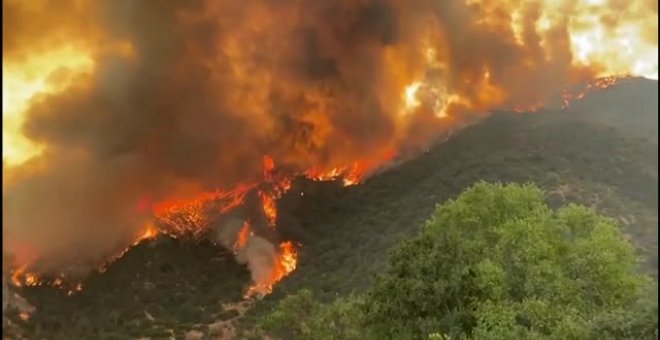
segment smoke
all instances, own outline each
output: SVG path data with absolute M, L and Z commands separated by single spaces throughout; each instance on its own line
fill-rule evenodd
M 247 264 L 252 276 L 252 280 L 256 283 L 268 283 L 272 277 L 273 269 L 276 265 L 277 253 L 275 246 L 267 240 L 259 236 L 250 237 L 245 247 L 239 250 L 236 259 L 239 264 Z
M 40 148 L 36 156 L 18 165 L 4 166 L 3 197 L 4 247 L 25 262 L 40 257 L 43 266 L 50 268 L 97 262 L 109 253 L 130 243 L 151 215 L 143 203 L 193 196 L 203 191 L 262 180 L 262 157 L 270 154 L 280 168 L 299 173 L 312 168 L 327 169 L 359 161 L 380 164 L 392 150 L 415 150 L 427 146 L 432 140 L 498 107 L 534 104 L 564 87 L 607 71 L 620 72 L 625 61 L 608 52 L 587 54 L 594 62 L 580 62 L 571 34 L 585 26 L 581 15 L 598 10 L 598 25 L 607 33 L 629 24 L 643 28 L 642 42 L 657 47 L 657 25 L 657 3 L 637 0 L 623 16 L 617 0 L 594 8 L 563 0 L 553 7 L 542 2 L 437 1 L 425 0 L 355 0 L 141 1 L 75 1 L 64 9 L 58 1 L 3 1 L 3 67 L 27 75 L 31 57 L 64 47 L 92 61 L 85 71 L 60 66 L 43 81 L 51 87 L 30 100 L 20 132 Z M 271 254 L 273 245 L 256 237 L 244 252 Z M 409 105 L 404 95 L 407 86 L 420 81 L 419 105 Z M 262 263 L 246 255 L 257 281 Z
M 245 224 L 242 220 L 235 218 L 230 218 L 223 223 L 219 223 L 214 230 L 212 239 L 220 244 L 227 249 L 234 252 L 236 260 L 239 264 L 246 264 L 251 273 L 252 280 L 256 286 L 270 284 L 276 267 L 276 263 L 278 256 L 277 248 L 268 240 L 260 235 L 252 234 L 246 237 L 243 244 L 237 246 L 237 241 L 240 237 L 239 235 Z

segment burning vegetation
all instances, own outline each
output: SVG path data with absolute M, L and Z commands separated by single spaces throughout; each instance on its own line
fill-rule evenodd
M 527 111 L 545 107 L 555 93 L 586 83 L 586 88 L 561 93 L 562 108 L 590 91 L 605 88 L 629 76 L 657 77 L 657 4 L 651 1 L 499 1 L 460 0 L 270 1 L 203 1 L 194 4 L 180 1 L 77 1 L 63 11 L 59 2 L 4 0 L 3 43 L 3 248 L 15 258 L 12 280 L 16 285 L 44 284 L 36 273 L 52 273 L 48 284 L 61 285 L 77 272 L 105 266 L 135 244 L 163 233 L 177 238 L 210 239 L 230 250 L 252 270 L 253 284 L 245 295 L 268 294 L 275 283 L 295 270 L 299 244 L 279 238 L 277 202 L 297 175 L 316 180 L 339 179 L 352 186 L 394 159 L 420 151 L 445 134 L 482 118 L 488 111 L 502 107 Z M 70 289 L 71 293 L 82 287 L 74 279 Z
M 269 156 L 264 156 L 264 182 L 236 186 L 235 189 L 223 192 L 218 190 L 200 194 L 189 200 L 180 199 L 153 203 L 146 199 L 141 200 L 136 208 L 141 211 L 148 210 L 152 212 L 154 219 L 146 223 L 132 244 L 109 258 L 98 270 L 103 273 L 109 264 L 123 256 L 132 247 L 146 240 L 151 240 L 163 233 L 171 237 L 197 239 L 208 238 L 232 251 L 240 263 L 247 263 L 253 273 L 254 284 L 246 290 L 245 297 L 262 296 L 271 292 L 274 284 L 295 270 L 297 261 L 297 248 L 292 241 L 284 241 L 275 246 L 267 239 L 255 233 L 258 228 L 252 227 L 253 223 L 260 223 L 258 218 L 254 221 L 244 220 L 239 230 L 231 225 L 234 221 L 233 213 L 245 206 L 247 197 L 251 194 L 257 194 L 260 211 L 252 216 L 262 217 L 269 231 L 273 232 L 277 223 L 277 200 L 291 188 L 291 177 L 278 174 L 273 159 Z M 64 273 L 60 273 L 53 279 L 42 279 L 34 272 L 30 271 L 31 264 L 25 264 L 11 272 L 12 283 L 16 286 L 35 286 L 46 284 L 68 290 L 68 296 L 82 290 L 82 283 L 73 284 L 67 281 Z M 327 173 L 316 173 L 309 179 L 318 180 L 335 180 L 342 177 L 345 186 L 357 184 L 362 175 L 361 168 L 355 166 L 348 169 L 333 169 Z

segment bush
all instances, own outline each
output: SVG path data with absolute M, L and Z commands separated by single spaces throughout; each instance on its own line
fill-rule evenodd
M 615 223 L 584 207 L 570 205 L 554 212 L 545 204 L 543 193 L 533 185 L 496 185 L 481 183 L 469 189 L 456 199 L 438 207 L 418 237 L 403 242 L 393 250 L 388 271 L 377 279 L 367 295 L 366 316 L 378 339 L 420 339 L 434 333 L 446 334 L 453 339 L 603 339 L 608 338 L 655 339 L 657 327 L 657 302 L 642 296 L 652 284 L 649 279 L 637 273 L 637 261 L 632 246 L 625 241 Z
M 315 340 L 320 339 L 335 340 L 359 340 L 364 339 L 364 332 L 361 326 L 361 298 L 354 296 L 345 299 L 340 298 L 329 304 L 321 304 L 316 302 L 311 291 L 304 289 L 297 293 L 288 296 L 280 301 L 276 309 L 262 320 L 261 327 L 271 334 L 283 339 L 304 339 Z

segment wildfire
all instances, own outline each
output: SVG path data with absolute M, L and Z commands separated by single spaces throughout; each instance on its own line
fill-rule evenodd
M 35 273 L 26 271 L 29 266 L 25 265 L 13 271 L 11 278 L 13 285 L 17 287 L 33 287 L 47 285 L 60 289 L 66 289 L 73 287 L 66 292 L 67 296 L 70 296 L 78 292 L 82 291 L 83 287 L 82 283 L 78 282 L 75 286 L 66 285 L 64 276 L 55 277 L 55 279 L 47 280 L 39 276 Z M 24 314 L 29 318 L 30 314 L 28 312 Z
M 248 241 L 249 237 L 253 235 L 250 229 L 250 226 L 248 222 L 244 222 L 244 224 L 240 231 L 239 231 L 237 239 L 235 243 L 234 244 L 234 251 L 236 252 L 240 249 L 246 246 Z
M 311 180 L 320 181 L 330 181 L 340 179 L 345 187 L 360 184 L 361 182 L 368 173 L 389 162 L 396 157 L 396 151 L 390 150 L 383 155 L 380 159 L 372 160 L 357 161 L 350 165 L 342 167 L 337 167 L 324 171 L 317 168 L 312 168 L 303 175 Z
M 289 177 L 278 175 L 274 160 L 271 156 L 267 155 L 263 157 L 263 171 L 264 181 L 268 184 L 268 188 L 260 190 L 258 193 L 261 201 L 263 210 L 269 226 L 274 229 L 277 222 L 277 200 L 289 190 L 291 186 L 291 181 Z
M 264 212 L 268 221 L 269 226 L 274 228 L 277 220 L 276 198 L 262 191 L 259 193 L 260 195 Z
M 625 76 L 617 77 L 611 76 L 597 79 L 589 83 L 581 90 L 575 91 L 571 91 L 565 90 L 562 94 L 562 109 L 566 109 L 573 101 L 581 99 L 585 97 L 589 93 L 598 90 L 603 90 L 627 80 L 628 80 L 632 77 Z
M 28 265 L 26 264 L 17 269 L 12 273 L 11 278 L 13 284 L 20 287 L 25 286 L 33 286 L 38 285 L 39 281 L 36 275 L 37 274 L 26 272 Z
M 405 87 L 404 96 L 405 111 L 408 112 L 418 107 L 421 103 L 417 98 L 417 93 L 422 85 L 422 82 L 415 82 Z
M 151 239 L 155 238 L 158 234 L 158 230 L 154 227 L 152 223 L 149 223 L 145 229 L 143 233 L 139 238 L 134 244 L 135 245 L 146 239 Z
M 159 234 L 159 230 L 154 226 L 153 222 L 150 222 L 145 225 L 144 229 L 133 242 L 131 246 L 127 247 L 120 252 L 109 258 L 98 270 L 98 271 L 102 273 L 106 271 L 109 265 L 115 261 L 121 258 L 133 247 L 137 245 L 146 240 L 155 239 Z M 79 291 L 82 290 L 82 286 L 79 282 L 75 291 Z M 73 290 L 69 291 L 69 296 L 75 292 Z
M 627 76 L 611 76 L 597 79 L 575 89 L 570 90 L 566 89 L 561 92 L 561 109 L 567 109 L 574 101 L 582 99 L 588 94 L 594 91 L 603 90 L 631 79 L 633 77 Z M 535 112 L 546 107 L 541 102 L 528 106 L 518 106 L 514 107 L 514 112 Z
M 232 190 L 226 191 L 217 190 L 212 192 L 208 192 L 202 193 L 191 199 L 184 199 L 168 200 L 155 203 L 152 209 L 154 215 L 165 232 L 175 237 L 183 235 L 191 235 L 194 237 L 201 237 L 207 230 L 213 220 L 219 215 L 229 212 L 243 204 L 247 193 L 252 189 L 256 187 L 256 183 L 251 185 L 241 185 Z
M 274 285 L 296 269 L 297 263 L 297 254 L 295 246 L 289 240 L 280 244 L 279 249 L 280 250 L 279 255 L 275 260 L 275 265 L 267 282 L 257 283 L 248 289 L 244 296 L 246 299 L 256 295 L 263 296 L 271 293 Z
M 111 1 L 98 6 L 95 1 L 79 1 L 56 13 L 49 1 L 6 1 L 2 5 L 9 13 L 2 27 L 11 41 L 3 53 L 3 169 L 7 174 L 2 191 L 11 202 L 2 212 L 17 240 L 32 240 L 32 234 L 67 235 L 60 243 L 87 244 L 82 227 L 91 227 L 97 212 L 112 211 L 112 221 L 135 227 L 121 236 L 129 247 L 110 257 L 100 270 L 141 242 L 161 235 L 198 240 L 208 236 L 231 215 L 263 214 L 243 217 L 226 246 L 237 253 L 263 232 L 275 235 L 279 218 L 278 203 L 299 175 L 316 181 L 337 180 L 346 186 L 357 185 L 405 151 L 425 149 L 431 142 L 464 126 L 476 114 L 511 106 L 517 111 L 534 111 L 545 107 L 548 94 L 559 93 L 563 108 L 592 91 L 606 88 L 624 80 L 617 74 L 657 78 L 657 7 L 648 1 L 516 1 L 456 0 L 434 1 L 334 1 L 322 6 L 310 5 L 313 1 L 290 1 L 285 4 L 257 1 L 236 7 L 231 1 L 204 1 L 199 6 L 181 2 L 167 6 L 149 0 L 129 7 Z M 289 240 L 273 240 L 273 270 L 267 282 L 255 282 L 246 295 L 271 292 L 273 285 L 296 269 L 296 246 Z M 11 278 L 16 285 L 31 286 L 46 282 L 21 262 Z M 76 247 L 54 247 L 46 240 L 37 240 L 32 247 L 38 258 Z M 327 17 L 328 9 L 351 22 Z M 62 276 L 47 284 L 64 286 Z M 573 90 L 574 85 L 591 80 L 586 87 Z M 181 195 L 180 185 L 195 187 Z M 24 246 L 8 243 L 14 252 Z M 138 21 L 148 13 L 150 20 Z M 100 231 L 109 225 L 98 223 Z
M 137 209 L 141 211 L 150 206 L 154 214 L 159 230 L 155 227 L 153 223 L 149 223 L 132 245 L 136 245 L 144 240 L 153 238 L 162 232 L 174 237 L 187 237 L 200 238 L 207 234 L 213 221 L 222 216 L 245 204 L 245 198 L 250 191 L 256 190 L 260 200 L 263 213 L 269 227 L 275 229 L 277 221 L 277 200 L 291 188 L 291 178 L 297 174 L 290 174 L 278 173 L 274 159 L 269 156 L 264 156 L 263 182 L 237 186 L 233 190 L 207 192 L 199 194 L 191 199 L 168 200 L 151 204 L 143 200 L 139 202 Z M 274 285 L 283 278 L 295 270 L 297 257 L 294 245 L 291 241 L 285 241 L 280 244 L 272 261 L 273 265 L 267 279 L 256 282 L 247 290 L 245 297 L 251 297 L 257 295 L 263 296 L 271 292 Z M 255 234 L 249 222 L 245 221 L 237 233 L 231 249 L 236 254 L 249 245 L 251 239 Z M 352 169 L 352 173 L 346 173 L 345 178 L 350 183 L 358 183 L 361 174 L 359 171 L 360 167 L 356 165 Z M 130 248 L 130 246 L 114 257 L 109 263 L 123 256 Z M 338 173 L 337 177 L 343 175 Z
M 174 200 L 161 202 L 154 204 L 152 209 L 164 232 L 176 237 L 183 235 L 204 235 L 210 226 L 210 222 L 215 218 L 229 212 L 245 203 L 245 198 L 249 191 L 257 190 L 263 212 L 269 227 L 275 228 L 277 221 L 277 200 L 291 188 L 291 180 L 296 174 L 286 174 L 278 173 L 274 159 L 269 156 L 264 156 L 264 162 L 263 183 L 256 183 L 240 186 L 232 190 L 203 193 L 190 200 Z M 272 259 L 273 265 L 267 280 L 256 282 L 246 291 L 245 297 L 262 296 L 271 293 L 275 284 L 295 270 L 297 262 L 297 251 L 292 241 L 284 241 L 278 246 L 276 256 Z M 378 164 L 373 162 L 357 162 L 352 165 L 327 171 L 311 170 L 302 175 L 311 179 L 320 181 L 341 179 L 346 186 L 358 184 L 369 169 L 370 171 Z M 236 235 L 232 248 L 235 253 L 246 247 L 255 235 L 250 223 L 245 221 Z M 136 243 L 146 238 L 151 238 L 158 234 L 157 230 L 148 227 Z M 391 151 L 386 158 L 391 159 L 395 154 Z
M 28 271 L 29 264 L 25 264 L 16 269 L 12 272 L 11 279 L 12 283 L 18 287 L 29 287 L 40 286 L 46 284 L 57 288 L 66 289 L 67 287 L 71 287 L 66 281 L 64 274 L 61 274 L 53 279 L 46 280 L 35 273 Z M 151 222 L 146 224 L 144 230 L 136 237 L 131 246 L 125 248 L 117 254 L 110 256 L 106 262 L 98 268 L 99 273 L 105 272 L 110 264 L 121 258 L 133 247 L 146 240 L 155 239 L 159 234 L 158 229 Z M 81 292 L 83 288 L 82 283 L 78 282 L 72 289 L 68 290 L 67 295 L 70 296 L 77 292 Z
M 43 148 L 22 134 L 22 129 L 25 119 L 25 113 L 39 95 L 60 93 L 73 83 L 74 76 L 90 72 L 94 63 L 89 54 L 85 51 L 69 47 L 64 47 L 47 52 L 33 55 L 19 62 L 5 62 L 3 57 L 2 101 L 3 121 L 3 161 L 7 167 L 18 165 L 39 154 Z M 65 78 L 59 77 L 57 83 L 53 79 L 53 75 L 66 70 L 69 76 Z

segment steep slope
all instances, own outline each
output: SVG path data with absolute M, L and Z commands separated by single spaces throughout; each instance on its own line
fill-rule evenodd
M 311 198 L 307 195 L 299 199 L 299 205 L 293 214 L 301 218 L 302 228 L 309 236 L 305 243 L 298 273 L 280 287 L 284 290 L 310 285 L 328 296 L 365 285 L 384 261 L 387 249 L 400 238 L 409 235 L 425 220 L 437 203 L 453 197 L 466 187 L 479 180 L 494 181 L 536 182 L 547 190 L 550 202 L 577 202 L 592 206 L 617 219 L 636 242 L 647 260 L 647 269 L 655 273 L 657 265 L 657 236 L 658 196 L 657 177 L 658 165 L 657 142 L 657 83 L 640 80 L 595 94 L 604 100 L 589 99 L 561 112 L 542 112 L 531 114 L 497 113 L 481 124 L 469 128 L 415 160 L 372 179 L 363 185 L 323 197 Z
M 551 203 L 575 202 L 590 205 L 618 220 L 639 248 L 649 272 L 657 276 L 658 170 L 658 108 L 657 81 L 634 80 L 604 91 L 591 94 L 564 111 L 552 111 L 523 114 L 499 112 L 480 124 L 466 129 L 417 158 L 372 178 L 358 186 L 344 188 L 338 183 L 319 183 L 300 179 L 279 203 L 281 231 L 284 237 L 298 240 L 303 244 L 298 269 L 278 286 L 275 292 L 251 309 L 245 324 L 284 294 L 306 287 L 313 289 L 320 297 L 328 299 L 365 287 L 385 263 L 388 250 L 395 242 L 413 233 L 438 203 L 455 196 L 463 189 L 479 180 L 494 181 L 536 182 L 546 190 Z M 230 318 L 235 315 L 222 310 L 221 302 L 237 302 L 249 279 L 249 273 L 221 249 L 209 244 L 191 244 L 176 240 L 162 238 L 141 244 L 130 251 L 103 274 L 95 274 L 85 283 L 83 291 L 68 297 L 64 291 L 44 286 L 24 289 L 21 294 L 37 306 L 38 312 L 24 326 L 31 337 L 45 336 L 53 339 L 150 337 L 181 336 L 188 330 L 205 327 L 195 324 Z

